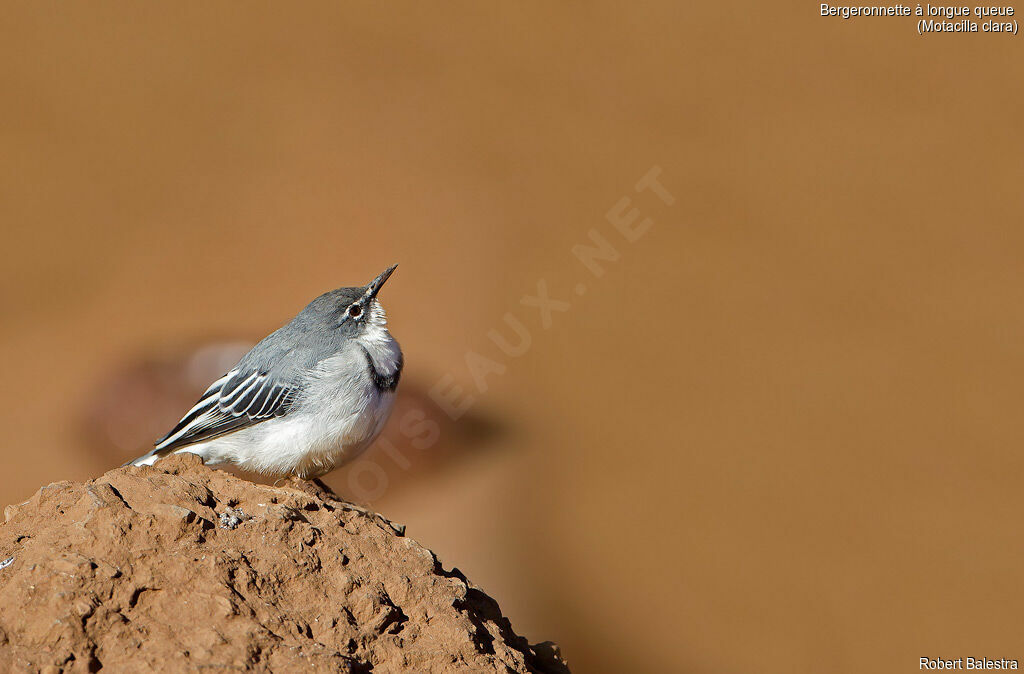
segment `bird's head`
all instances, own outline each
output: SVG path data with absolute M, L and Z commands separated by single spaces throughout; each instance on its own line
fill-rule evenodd
M 377 297 L 382 287 L 397 267 L 393 265 L 380 274 L 365 286 L 339 288 L 324 294 L 308 306 L 306 311 L 313 311 L 329 321 L 339 335 L 350 338 L 365 337 L 387 328 L 387 318 L 383 307 Z

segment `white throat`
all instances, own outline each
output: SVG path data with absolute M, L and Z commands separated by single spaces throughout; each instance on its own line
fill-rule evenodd
M 379 373 L 385 376 L 393 375 L 400 368 L 402 361 L 400 346 L 388 331 L 386 314 L 381 304 L 376 299 L 371 302 L 367 319 L 367 327 L 356 339 L 360 346 L 364 347 L 369 354 Z

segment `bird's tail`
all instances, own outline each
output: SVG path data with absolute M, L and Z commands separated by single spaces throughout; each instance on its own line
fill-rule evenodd
M 158 459 L 162 458 L 163 454 L 158 454 L 156 450 L 154 449 L 134 459 L 123 464 L 121 467 L 134 466 L 149 466 L 154 464 Z

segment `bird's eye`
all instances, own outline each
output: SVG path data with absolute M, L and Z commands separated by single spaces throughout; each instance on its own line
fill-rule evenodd
M 362 313 L 362 308 L 359 304 L 354 304 L 349 307 L 348 312 L 349 315 L 354 318 L 358 318 Z

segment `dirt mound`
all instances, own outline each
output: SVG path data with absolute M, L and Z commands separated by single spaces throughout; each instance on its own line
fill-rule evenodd
M 24 504 L 7 507 L 0 542 L 0 671 L 186 671 L 215 668 L 285 671 L 422 671 L 567 672 L 555 646 L 549 643 L 532 646 L 514 633 L 495 602 L 455 570 L 445 572 L 435 556 L 386 520 L 307 483 L 291 482 L 278 488 L 255 484 L 203 466 L 194 456 L 182 455 L 163 461 L 154 468 L 121 468 L 88 483 L 55 483 L 43 488 Z

